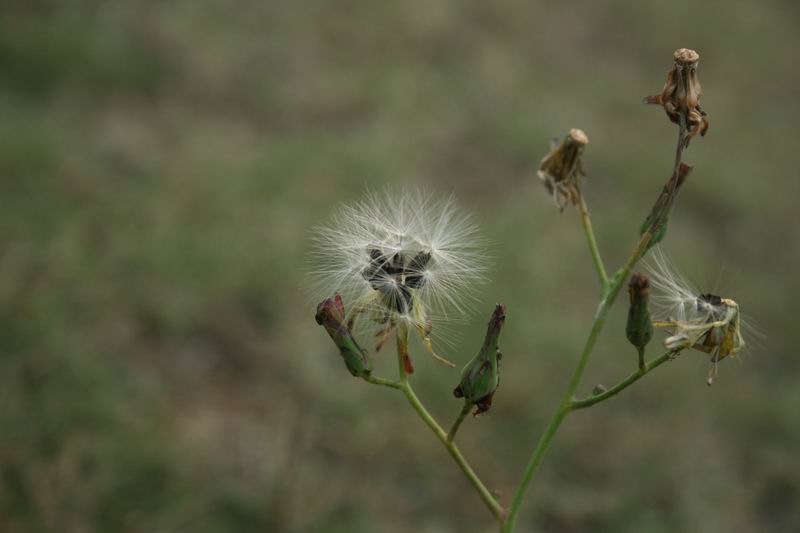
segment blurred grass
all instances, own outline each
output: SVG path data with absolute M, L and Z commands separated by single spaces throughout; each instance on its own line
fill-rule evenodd
M 567 420 L 525 506 L 522 531 L 795 531 L 800 528 L 799 367 L 793 334 L 798 280 L 797 84 L 798 8 L 793 2 L 614 3 L 410 2 L 128 2 L 16 0 L 0 5 L 0 515 L 3 531 L 494 531 L 493 524 L 460 474 L 399 397 L 351 380 L 311 317 L 312 304 L 300 289 L 308 231 L 338 203 L 359 197 L 365 185 L 414 180 L 457 195 L 477 216 L 496 259 L 494 275 L 450 356 L 462 362 L 472 355 L 493 302 L 508 304 L 502 386 L 489 417 L 466 421 L 461 446 L 490 486 L 509 497 L 535 439 L 557 401 L 592 319 L 597 290 L 576 213 L 557 214 L 533 173 L 551 137 L 578 125 L 589 134 L 587 192 L 604 257 L 614 269 L 628 254 L 637 226 L 669 173 L 675 132 L 659 109 L 640 105 L 641 97 L 660 90 L 675 47 L 699 49 L 710 133 L 692 144 L 686 158 L 696 169 L 676 206 L 665 249 L 691 278 L 734 298 L 768 335 L 737 364 L 725 364 L 713 389 L 704 387 L 705 359 L 686 354 L 614 400 Z M 636 356 L 622 337 L 624 305 L 617 307 L 584 384 L 611 383 L 634 367 Z M 446 425 L 460 407 L 449 394 L 458 376 L 420 354 L 417 358 L 419 392 Z M 393 369 L 388 355 L 378 368 Z

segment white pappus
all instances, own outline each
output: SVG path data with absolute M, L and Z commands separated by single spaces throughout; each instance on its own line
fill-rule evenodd
M 656 319 L 653 326 L 666 329 L 671 335 L 664 340 L 664 348 L 678 352 L 689 347 L 711 355 L 711 364 L 707 381 L 710 386 L 716 377 L 719 361 L 729 356 L 735 356 L 744 348 L 746 343 L 742 334 L 742 317 L 736 301 L 709 293 L 702 293 L 680 276 L 660 250 L 655 248 L 648 269 L 651 275 L 651 284 L 654 289 L 653 300 Z
M 453 197 L 435 198 L 427 190 L 410 188 L 396 189 L 387 187 L 381 191 L 368 193 L 361 201 L 337 208 L 326 225 L 315 228 L 309 258 L 313 266 L 309 276 L 309 284 L 315 297 L 328 297 L 338 292 L 346 302 L 349 327 L 378 328 L 377 350 L 381 347 L 395 331 L 415 330 L 428 351 L 437 358 L 452 366 L 451 362 L 435 354 L 430 338 L 438 323 L 460 319 L 465 315 L 477 284 L 484 283 L 488 260 L 476 226 L 469 215 L 456 207 Z

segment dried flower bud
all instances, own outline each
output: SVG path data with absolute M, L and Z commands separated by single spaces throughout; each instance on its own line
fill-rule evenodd
M 497 350 L 498 341 L 504 323 L 506 310 L 505 305 L 497 304 L 489 322 L 483 345 L 479 352 L 463 369 L 460 383 L 454 391 L 454 395 L 458 398 L 464 397 L 465 401 L 476 406 L 475 415 L 488 411 L 491 406 L 493 396 L 499 384 L 498 362 L 502 356 Z
M 653 332 L 653 327 L 648 307 L 650 290 L 648 278 L 638 273 L 632 275 L 630 280 L 628 289 L 630 298 L 630 303 L 626 327 L 626 334 L 627 338 L 631 344 L 641 351 L 650 342 Z
M 675 64 L 668 74 L 667 79 L 661 94 L 645 97 L 645 103 L 661 105 L 672 123 L 681 124 L 689 131 L 685 141 L 685 147 L 689 144 L 690 140 L 698 133 L 704 136 L 709 126 L 706 113 L 700 108 L 699 102 L 702 92 L 697 73 L 699 54 L 693 50 L 682 48 L 674 52 Z
M 679 190 L 692 170 L 691 166 L 681 163 L 678 169 L 670 178 L 657 199 L 650 213 L 643 223 L 640 229 L 640 235 L 644 235 L 647 231 L 651 234 L 651 238 L 648 244 L 648 249 L 655 245 L 663 239 L 666 233 L 670 211 Z
M 318 324 L 323 326 L 339 349 L 342 357 L 348 369 L 353 376 L 361 377 L 368 376 L 372 370 L 372 362 L 368 355 L 367 351 L 361 348 L 353 337 L 346 321 L 346 316 L 341 296 L 337 293 L 334 298 L 328 298 L 318 304 L 315 317 Z
M 589 141 L 585 133 L 579 129 L 572 129 L 560 144 L 554 141 L 551 151 L 542 159 L 538 173 L 539 177 L 562 211 L 567 204 L 576 205 L 580 196 L 578 176 L 586 176 L 582 165 L 581 156 L 584 148 Z

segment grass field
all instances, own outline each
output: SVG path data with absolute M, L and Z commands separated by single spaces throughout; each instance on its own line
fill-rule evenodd
M 508 305 L 501 386 L 489 415 L 465 422 L 458 440 L 485 481 L 507 501 L 579 355 L 597 304 L 598 289 L 576 212 L 557 213 L 535 175 L 550 139 L 578 126 L 588 133 L 586 195 L 608 268 L 622 264 L 673 163 L 675 130 L 658 107 L 642 105 L 642 96 L 660 92 L 675 47 L 696 48 L 711 130 L 685 154 L 695 170 L 680 195 L 663 249 L 697 285 L 733 298 L 764 333 L 738 361 L 724 361 L 717 384 L 706 388 L 707 357 L 686 352 L 615 399 L 567 419 L 530 492 L 518 530 L 528 532 L 791 532 L 800 530 L 800 361 L 796 353 L 800 247 L 798 196 L 800 7 L 793 2 L 610 2 L 300 1 L 5 1 L 0 8 L 0 530 L 19 532 L 495 532 L 490 516 L 449 458 L 397 394 L 351 379 L 313 315 L 314 303 L 302 289 L 309 232 L 338 205 L 384 184 L 417 183 L 456 197 L 475 217 L 495 259 L 468 323 L 456 326 L 446 355 L 462 364 L 474 355 L 495 302 Z M 637 355 L 624 339 L 625 298 L 619 299 L 581 389 L 585 395 L 596 382 L 609 385 L 635 368 Z M 436 416 L 449 424 L 461 406 L 450 394 L 459 374 L 418 352 L 415 385 Z M 380 354 L 376 364 L 383 375 L 394 371 L 391 354 Z

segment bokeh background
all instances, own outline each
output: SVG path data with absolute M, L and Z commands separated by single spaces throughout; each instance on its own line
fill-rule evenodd
M 338 205 L 384 184 L 419 183 L 455 196 L 476 218 L 495 258 L 490 284 L 480 289 L 471 320 L 457 327 L 448 355 L 462 364 L 475 353 L 494 302 L 508 305 L 501 390 L 489 415 L 465 422 L 460 446 L 484 479 L 507 502 L 536 439 L 558 401 L 592 321 L 599 291 L 575 210 L 558 213 L 534 174 L 551 138 L 579 126 L 588 133 L 586 193 L 608 268 L 620 266 L 672 165 L 675 131 L 660 108 L 642 105 L 642 96 L 660 92 L 675 47 L 697 48 L 710 132 L 692 143 L 685 159 L 696 167 L 676 206 L 664 250 L 695 284 L 734 298 L 764 333 L 738 362 L 726 361 L 714 387 L 705 387 L 707 357 L 686 353 L 615 399 L 566 420 L 523 507 L 520 532 L 791 532 L 800 530 L 800 368 L 796 345 L 798 313 L 798 164 L 800 9 L 795 2 L 667 2 L 249 1 L 4 1 L 0 6 L 0 530 L 12 532 L 490 532 L 496 528 L 472 489 L 399 394 L 351 379 L 313 315 L 313 304 L 301 288 L 310 231 Z M 635 368 L 636 354 L 624 339 L 625 297 L 616 305 L 580 390 L 585 394 L 597 383 L 612 384 Z M 450 394 L 459 374 L 418 353 L 415 385 L 435 415 L 448 425 L 461 405 Z M 395 370 L 389 354 L 381 354 L 377 366 L 387 376 Z

